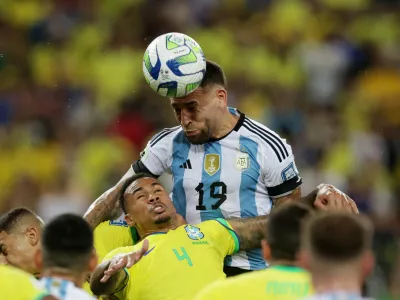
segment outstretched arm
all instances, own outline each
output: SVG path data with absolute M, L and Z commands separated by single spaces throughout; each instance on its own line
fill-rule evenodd
M 142 246 L 139 250 L 124 254 L 120 254 L 115 256 L 99 265 L 95 270 L 91 276 L 90 285 L 92 292 L 96 295 L 108 295 L 113 294 L 121 290 L 126 286 L 129 279 L 127 272 L 125 272 L 124 268 L 130 268 L 139 261 L 149 248 L 149 244 L 148 240 L 143 240 Z
M 104 277 L 105 272 L 110 268 L 111 260 L 104 262 L 98 266 L 93 273 L 91 277 L 90 283 L 90 287 L 92 291 L 95 295 L 108 295 L 116 293 L 122 287 L 127 283 L 128 277 L 126 273 L 123 268 L 115 272 L 105 283 L 100 280 Z
M 355 213 L 359 213 L 353 200 L 336 188 L 330 185 L 322 184 L 307 196 L 300 198 L 301 191 L 300 187 L 294 190 L 291 194 L 281 197 L 275 199 L 274 205 L 275 207 L 291 201 L 299 201 L 313 208 L 320 210 L 346 210 Z M 257 216 L 259 217 L 245 218 L 231 218 L 227 220 L 239 238 L 239 244 L 240 250 L 248 250 L 260 247 L 261 240 L 265 238 L 267 229 L 268 216 Z

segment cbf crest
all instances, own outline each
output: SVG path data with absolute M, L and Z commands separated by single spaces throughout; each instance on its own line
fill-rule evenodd
M 200 230 L 199 228 L 191 225 L 186 225 L 185 228 L 185 230 L 189 238 L 193 240 L 199 240 L 203 238 L 204 236 L 204 235 Z
M 209 174 L 211 176 L 218 172 L 220 168 L 220 156 L 217 154 L 207 154 L 205 155 L 204 164 L 204 169 L 208 175 Z

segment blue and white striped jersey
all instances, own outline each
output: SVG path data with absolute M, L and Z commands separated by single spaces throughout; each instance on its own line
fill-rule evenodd
M 290 146 L 275 133 L 259 123 L 250 119 L 235 109 L 230 108 L 231 113 L 241 117 L 233 130 L 223 138 L 211 141 L 201 145 L 193 145 L 186 138 L 184 132 L 180 126 L 169 129 L 165 129 L 151 139 L 146 148 L 141 154 L 141 161 L 148 170 L 155 175 L 160 175 L 165 172 L 171 173 L 173 178 L 173 188 L 171 197 L 178 213 L 185 217 L 188 223 L 194 224 L 211 219 L 237 217 L 251 217 L 268 214 L 271 210 L 272 202 L 271 197 L 280 197 L 288 194 L 298 187 L 301 183 Z M 241 252 L 232 257 L 227 257 L 225 265 L 253 270 L 264 269 L 266 265 L 261 255 L 261 249 L 251 251 Z M 140 171 L 137 163 L 132 166 L 136 173 Z
M 95 300 L 97 299 L 91 296 L 82 289 L 75 286 L 73 282 L 59 278 L 51 277 L 44 277 L 39 280 L 42 287 L 49 293 L 55 297 L 60 300 Z

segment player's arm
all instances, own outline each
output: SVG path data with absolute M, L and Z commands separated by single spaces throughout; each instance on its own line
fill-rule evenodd
M 104 262 L 97 266 L 95 270 L 92 274 L 90 281 L 90 287 L 94 295 L 110 295 L 119 291 L 117 290 L 123 289 L 124 285 L 126 285 L 129 278 L 127 272 L 123 268 L 117 271 L 105 282 L 101 281 L 106 271 L 110 268 L 111 260 L 109 260 Z
M 291 201 L 300 201 L 308 205 L 322 210 L 333 209 L 344 209 L 355 213 L 359 213 L 357 207 L 354 201 L 345 194 L 331 185 L 325 184 L 321 184 L 307 196 L 301 197 L 301 188 L 302 180 L 296 167 L 293 154 L 290 146 L 284 140 L 280 140 L 280 142 L 275 144 L 271 143 L 264 146 L 264 161 L 262 161 L 262 168 L 264 183 L 275 207 Z
M 141 152 L 140 159 L 131 166 L 128 171 L 116 185 L 101 195 L 89 208 L 83 217 L 91 226 L 94 229 L 101 223 L 108 220 L 112 220 L 118 218 L 122 213 L 117 197 L 119 191 L 122 187 L 126 179 L 137 173 L 147 173 L 159 176 L 167 170 L 168 166 L 168 159 L 170 156 L 171 137 L 178 128 L 173 129 L 167 129 L 154 136 L 149 142 L 145 150 Z
M 121 215 L 122 211 L 119 205 L 117 197 L 119 191 L 122 187 L 125 180 L 136 173 L 134 171 L 131 167 L 127 172 L 115 186 L 108 190 L 93 202 L 84 215 L 84 219 L 88 222 L 93 230 L 101 223 L 105 221 L 115 219 Z
M 117 249 L 111 252 L 103 263 L 97 266 L 90 279 L 90 285 L 92 292 L 96 295 L 109 295 L 117 293 L 125 288 L 129 280 L 129 276 L 127 270 L 130 268 L 140 260 L 149 247 L 149 241 L 144 240 L 140 249 L 136 251 L 129 252 L 129 253 L 113 255 L 113 253 L 118 253 L 119 249 Z

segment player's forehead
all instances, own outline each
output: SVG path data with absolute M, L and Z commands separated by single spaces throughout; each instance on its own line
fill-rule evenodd
M 142 189 L 148 189 L 154 186 L 161 186 L 160 182 L 156 179 L 151 177 L 142 177 L 132 182 L 128 188 L 127 188 L 125 193 L 128 194 L 132 194 L 136 192 L 137 190 Z
M 170 102 L 173 107 L 182 107 L 195 104 L 201 104 L 206 98 L 208 93 L 207 92 L 204 88 L 200 87 L 188 95 L 183 97 L 175 98 L 170 98 Z

